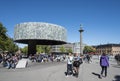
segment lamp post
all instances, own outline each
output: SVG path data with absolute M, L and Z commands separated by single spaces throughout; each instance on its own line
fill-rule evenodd
M 80 23 L 80 31 L 79 29 L 80 35 L 80 55 L 83 55 L 82 44 L 82 32 L 84 32 L 83 28 L 82 30 L 82 25 Z

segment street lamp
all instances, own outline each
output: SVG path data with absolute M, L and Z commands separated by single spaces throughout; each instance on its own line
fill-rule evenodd
M 79 29 L 80 35 L 80 55 L 83 55 L 82 44 L 82 32 L 84 32 L 83 28 L 82 30 L 82 25 L 80 23 L 80 31 Z

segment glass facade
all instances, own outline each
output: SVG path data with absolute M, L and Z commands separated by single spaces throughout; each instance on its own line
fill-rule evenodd
M 66 29 L 61 26 L 53 24 L 40 22 L 27 22 L 19 24 L 18 23 L 15 27 L 14 32 L 14 40 L 18 40 L 31 39 L 38 39 L 39 40 L 40 39 L 49 40 L 64 41 L 66 42 L 67 38 L 66 31 L 67 33 Z

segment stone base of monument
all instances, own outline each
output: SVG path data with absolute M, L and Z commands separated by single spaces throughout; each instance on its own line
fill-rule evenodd
M 17 66 L 16 64 L 16 68 L 26 68 L 28 63 L 28 59 L 23 59 L 19 60 Z

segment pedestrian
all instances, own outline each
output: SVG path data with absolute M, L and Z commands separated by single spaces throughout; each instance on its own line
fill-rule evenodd
M 116 54 L 115 57 L 114 57 L 117 62 L 118 65 L 120 65 L 120 54 Z
M 81 57 L 79 56 L 78 56 L 77 52 L 74 56 L 73 61 L 74 61 L 73 64 L 73 71 L 74 71 L 73 75 L 77 77 L 78 77 L 79 73 L 79 68 L 80 66 L 83 62 Z
M 108 56 L 104 53 L 103 53 L 100 58 L 100 65 L 102 69 L 101 72 L 100 78 L 105 77 L 107 77 L 107 67 L 109 67 L 109 61 Z M 104 77 L 103 75 L 104 72 Z
M 87 58 L 87 62 L 90 63 L 90 59 L 91 61 L 90 56 L 88 53 L 86 57 Z
M 0 64 L 3 60 L 3 57 L 1 53 L 0 56 Z
M 73 66 L 72 68 L 73 57 L 71 53 L 69 53 L 69 55 L 67 59 L 67 71 L 66 76 L 72 75 L 73 73 L 73 69 L 72 71 Z

